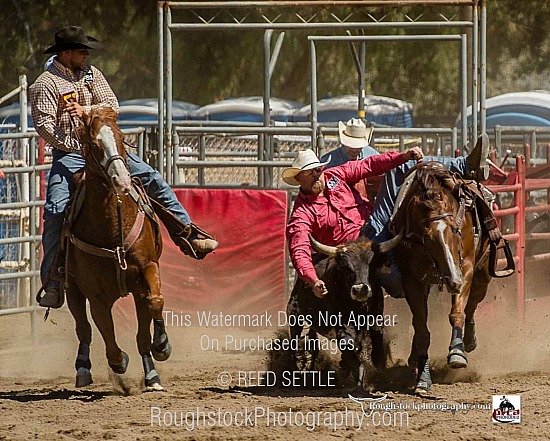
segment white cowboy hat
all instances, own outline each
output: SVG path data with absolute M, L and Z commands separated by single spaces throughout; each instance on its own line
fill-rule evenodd
M 373 128 L 369 127 L 367 128 L 364 122 L 358 118 L 352 118 L 344 124 L 341 120 L 339 123 L 339 135 L 341 144 L 347 147 L 354 148 L 361 148 L 369 145 L 373 134 Z
M 323 167 L 330 162 L 331 157 L 330 156 L 326 162 L 321 163 L 317 156 L 310 148 L 299 152 L 293 162 L 291 167 L 283 170 L 282 175 L 283 181 L 290 185 L 297 186 L 301 184 L 294 178 L 297 174 L 303 171 L 314 169 L 319 167 Z

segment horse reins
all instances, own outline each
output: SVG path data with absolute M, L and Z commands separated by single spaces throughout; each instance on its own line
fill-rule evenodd
M 142 197 L 133 187 L 130 193 L 131 198 L 138 204 L 138 213 L 135 221 L 125 241 L 124 235 L 122 205 L 122 201 L 119 196 L 115 191 L 108 173 L 109 168 L 114 162 L 118 160 L 122 161 L 128 170 L 128 165 L 124 157 L 118 154 L 111 156 L 103 167 L 94 154 L 91 148 L 88 152 L 94 164 L 101 173 L 107 182 L 108 187 L 113 191 L 117 201 L 117 222 L 119 237 L 119 245 L 113 249 L 109 249 L 95 246 L 87 243 L 79 239 L 71 233 L 69 233 L 69 239 L 75 246 L 86 253 L 101 257 L 114 259 L 120 293 L 122 297 L 128 294 L 128 290 L 126 282 L 125 272 L 128 266 L 125 258 L 126 252 L 131 248 L 138 238 L 144 225 L 145 211 L 141 208 L 144 204 Z M 71 115 L 71 135 L 73 132 L 74 122 Z M 82 144 L 77 132 L 74 131 L 75 138 Z M 68 266 L 68 254 L 65 265 Z

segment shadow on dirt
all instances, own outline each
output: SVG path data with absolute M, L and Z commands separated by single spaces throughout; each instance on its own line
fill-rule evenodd
M 259 386 L 243 387 L 234 386 L 227 389 L 217 388 L 204 388 L 203 390 L 220 394 L 230 394 L 251 395 L 269 397 L 323 397 L 348 398 L 350 394 L 357 397 L 371 397 L 373 398 L 381 396 L 375 392 L 374 394 L 364 390 L 362 391 L 352 388 L 330 387 L 332 388 L 318 388 L 314 389 L 310 388 L 272 387 Z
M 0 400 L 11 400 L 21 402 L 31 402 L 53 400 L 73 400 L 87 402 L 91 402 L 103 399 L 103 398 L 114 394 L 110 392 L 78 391 L 65 389 L 58 390 L 46 389 L 26 389 L 28 390 L 16 391 L 12 391 L 0 392 Z

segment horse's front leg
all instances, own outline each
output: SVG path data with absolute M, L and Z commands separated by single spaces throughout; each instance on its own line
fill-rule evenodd
M 463 283 L 460 293 L 452 295 L 452 304 L 451 311 L 449 315 L 449 319 L 452 329 L 452 333 L 447 360 L 448 364 L 451 368 L 463 368 L 467 367 L 468 362 L 466 357 L 463 336 L 463 331 L 465 323 L 465 308 L 469 297 L 473 273 L 472 269 L 468 269 L 464 272 Z
M 109 365 L 114 372 L 118 374 L 125 374 L 129 362 L 129 358 L 127 354 L 121 350 L 116 341 L 112 316 L 112 308 L 113 302 L 106 302 L 94 297 L 93 299 L 90 299 L 90 308 L 93 320 L 101 334 L 105 343 L 106 349 L 106 355 Z
M 161 291 L 161 287 L 159 267 L 157 262 L 150 262 L 144 269 L 144 274 L 149 290 L 147 299 L 149 311 L 153 319 L 153 323 L 154 331 L 153 335 L 152 354 L 156 361 L 164 361 L 168 359 L 171 354 L 172 348 L 167 335 L 162 313 L 164 304 L 164 300 Z
M 465 309 L 464 345 L 465 351 L 469 353 L 476 349 L 477 345 L 477 340 L 476 336 L 474 315 L 478 305 L 485 297 L 491 278 L 489 274 L 487 266 L 474 273 L 469 297 Z
M 76 376 L 75 387 L 83 387 L 93 383 L 91 372 L 91 363 L 89 355 L 92 333 L 91 327 L 87 317 L 86 308 L 86 298 L 73 283 L 67 291 L 67 301 L 69 309 L 74 318 L 76 327 L 76 331 L 79 342 L 78 354 L 75 362 Z
M 429 362 L 428 351 L 430 344 L 430 333 L 427 326 L 428 312 L 428 307 L 429 285 L 424 285 L 408 276 L 403 282 L 405 289 L 407 302 L 409 305 L 412 315 L 412 322 L 414 330 L 414 334 L 409 362 L 410 364 L 416 356 L 417 370 L 417 380 L 415 392 L 420 393 L 428 392 L 430 390 L 432 383 L 429 367 Z
M 161 384 L 160 378 L 154 364 L 151 353 L 151 348 L 152 344 L 150 327 L 152 319 L 147 299 L 145 296 L 138 293 L 134 293 L 134 300 L 138 322 L 138 330 L 136 338 L 138 350 L 142 358 L 142 362 L 144 371 L 144 384 L 147 391 L 159 391 L 164 390 Z

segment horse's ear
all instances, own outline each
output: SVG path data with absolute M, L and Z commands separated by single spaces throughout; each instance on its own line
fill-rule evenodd
M 103 110 L 103 117 L 106 119 L 111 119 L 114 121 L 116 121 L 118 116 L 117 112 L 112 108 L 110 107 L 104 107 Z

